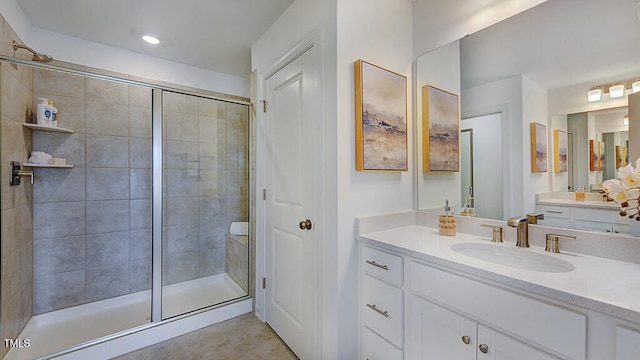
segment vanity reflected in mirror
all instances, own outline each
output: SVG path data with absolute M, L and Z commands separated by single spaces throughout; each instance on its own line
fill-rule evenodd
M 632 82 L 640 77 L 640 21 L 634 1 L 582 0 L 549 0 L 528 10 L 454 42 L 417 57 L 415 65 L 415 80 L 417 184 L 417 206 L 419 210 L 440 211 L 448 199 L 458 214 L 469 202 L 478 217 L 503 220 L 540 210 L 536 195 L 570 198 L 578 187 L 584 186 L 595 191 L 604 180 L 617 177 L 617 168 L 637 158 L 632 127 L 640 127 L 633 119 L 623 120 L 628 113 L 628 97 L 632 92 L 629 86 L 622 97 L 611 97 L 609 86 L 618 82 Z M 429 123 L 423 119 L 422 88 L 428 85 L 458 95 L 460 111 L 460 171 L 424 171 L 423 163 L 423 130 Z M 532 172 L 530 123 L 544 124 L 547 147 L 543 159 L 546 171 Z M 554 137 L 556 130 L 566 133 L 567 141 L 566 171 L 554 168 Z M 590 166 L 590 145 L 594 142 L 601 145 L 594 168 Z M 587 93 L 594 88 L 602 89 L 601 100 L 588 102 Z M 560 226 L 570 222 L 548 220 L 545 225 Z

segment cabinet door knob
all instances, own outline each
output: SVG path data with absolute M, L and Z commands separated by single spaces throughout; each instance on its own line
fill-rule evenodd
M 462 342 L 467 345 L 470 344 L 471 339 L 469 338 L 471 337 L 464 335 L 466 336 L 462 336 Z
M 487 345 L 485 344 L 481 344 L 479 345 L 479 349 L 482 353 L 486 354 L 487 353 L 489 349 Z

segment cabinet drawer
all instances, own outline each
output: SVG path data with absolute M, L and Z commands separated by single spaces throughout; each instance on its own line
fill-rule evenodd
M 362 329 L 361 354 L 361 360 L 402 360 L 403 352 L 389 342 L 366 327 Z
M 637 358 L 640 351 L 640 331 L 631 329 L 624 327 L 620 326 L 616 326 L 616 360 L 634 359 Z
M 576 220 L 594 221 L 611 223 L 612 224 L 628 224 L 628 218 L 623 216 L 619 215 L 620 210 L 618 209 L 607 210 L 603 209 L 590 209 L 576 208 L 575 212 L 575 216 Z
M 503 330 L 557 352 L 571 359 L 586 359 L 586 342 L 587 332 L 585 315 L 544 302 L 491 285 L 457 275 L 413 261 L 410 268 L 410 288 L 414 291 L 476 319 L 481 322 Z
M 403 293 L 401 289 L 377 279 L 364 273 L 362 287 L 362 298 L 361 311 L 363 324 L 372 330 L 388 340 L 396 346 L 402 349 L 403 313 Z
M 555 218 L 570 219 L 570 209 L 566 207 L 555 206 L 543 205 L 537 205 L 537 211 L 541 213 L 546 217 Z M 542 224 L 544 223 L 544 219 L 538 223 Z
M 395 255 L 379 250 L 365 246 L 362 247 L 362 267 L 364 271 L 372 274 L 378 277 L 395 283 L 401 285 L 403 280 L 403 258 L 397 255 Z

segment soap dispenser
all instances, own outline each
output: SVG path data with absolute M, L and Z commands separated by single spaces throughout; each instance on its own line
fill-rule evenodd
M 449 200 L 445 200 L 445 209 L 444 207 L 445 213 L 439 216 L 439 234 L 447 236 L 454 236 L 456 233 L 456 219 L 454 215 L 451 215 L 451 209 L 449 205 Z

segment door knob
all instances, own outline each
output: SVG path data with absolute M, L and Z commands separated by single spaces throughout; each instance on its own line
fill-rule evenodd
M 301 230 L 311 230 L 312 228 L 312 221 L 309 219 L 305 219 L 307 220 L 300 221 L 299 226 Z
M 479 350 L 483 353 L 485 354 L 488 353 L 489 347 L 485 344 L 480 344 L 479 346 Z
M 462 336 L 462 342 L 467 345 L 470 344 L 471 340 L 469 336 L 465 335 L 466 336 Z

